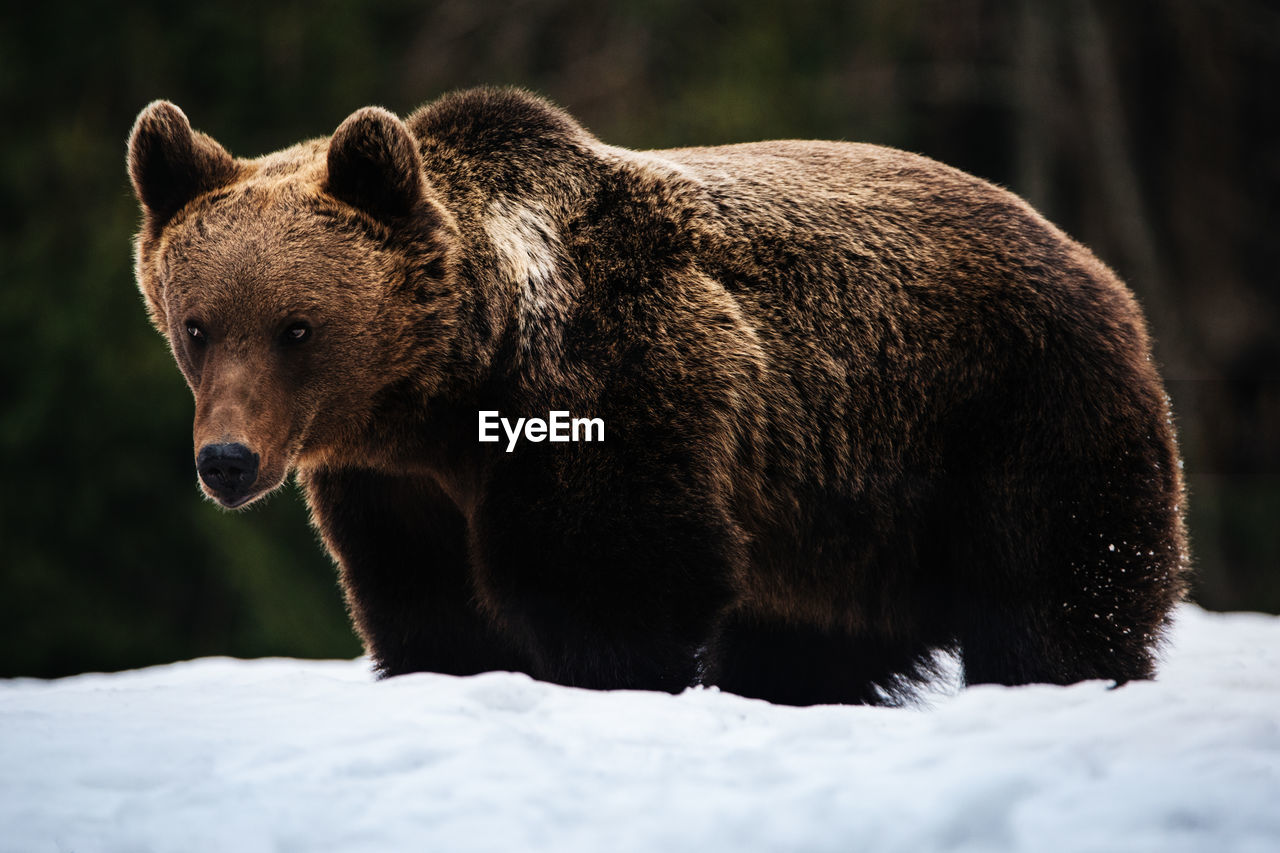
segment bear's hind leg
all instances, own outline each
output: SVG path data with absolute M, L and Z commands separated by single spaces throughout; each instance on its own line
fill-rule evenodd
M 1006 519 L 996 530 L 970 525 L 969 557 L 960 565 L 964 578 L 958 588 L 956 622 L 967 684 L 1073 683 L 1094 678 L 1124 682 L 1154 675 L 1154 652 L 1165 629 L 1171 608 L 1183 596 L 1181 526 L 1171 497 L 1136 494 L 1140 489 L 1094 490 L 1090 499 L 1060 500 L 1035 491 L 1012 497 L 994 511 Z
M 1002 604 L 975 608 L 961 621 L 960 640 L 966 684 L 1020 685 L 1034 683 L 1070 684 L 1089 679 L 1112 680 L 1119 683 L 1152 677 L 1154 666 L 1149 644 L 1152 638 L 1128 637 L 1134 629 L 1099 622 L 1102 614 L 1072 612 L 1072 605 L 1064 603 L 1059 613 L 1033 602 L 1006 602 Z
M 962 507 L 952 528 L 957 632 L 968 684 L 1072 683 L 1090 679 L 1125 681 L 1148 678 L 1154 674 L 1154 656 L 1173 607 L 1184 595 L 1187 560 L 1181 517 L 1181 484 L 1164 406 L 1155 393 L 1131 393 L 1125 418 L 1115 416 L 1087 427 L 1040 415 L 1036 422 L 1023 422 L 1021 435 L 1007 441 L 992 441 L 963 501 L 958 493 L 954 505 Z

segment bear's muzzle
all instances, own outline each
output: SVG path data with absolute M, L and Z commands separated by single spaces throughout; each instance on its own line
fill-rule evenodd
M 197 457 L 196 466 L 201 479 L 216 499 L 228 508 L 234 508 L 246 502 L 250 496 L 258 475 L 259 456 L 240 443 L 218 443 L 207 445 L 201 449 Z

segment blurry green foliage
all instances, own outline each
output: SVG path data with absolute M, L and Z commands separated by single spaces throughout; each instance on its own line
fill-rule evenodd
M 1280 181 L 1275 125 L 1280 17 L 1266 4 L 1131 3 L 952 0 L 797 0 L 629 0 L 605 5 L 577 0 L 177 4 L 150 2 L 27 5 L 4 13 L 0 51 L 0 356 L 0 675 L 47 675 L 135 666 L 204 654 L 356 655 L 332 569 L 292 488 L 248 513 L 226 514 L 199 497 L 193 472 L 188 393 L 160 337 L 149 327 L 132 279 L 131 238 L 138 216 L 124 171 L 124 140 L 137 110 L 156 97 L 171 99 L 234 153 L 248 157 L 329 132 L 358 106 L 376 102 L 403 114 L 448 89 L 483 83 L 514 83 L 551 95 L 607 141 L 632 147 L 710 144 L 776 137 L 860 139 L 921 151 L 1019 190 L 1126 276 L 1148 308 L 1186 442 L 1202 601 L 1213 606 L 1280 610 L 1280 450 L 1280 313 L 1274 201 Z

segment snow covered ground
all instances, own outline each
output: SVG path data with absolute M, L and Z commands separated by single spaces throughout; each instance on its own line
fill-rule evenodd
M 507 673 L 460 678 L 424 674 L 373 683 L 364 662 L 207 659 L 118 674 L 0 682 L 0 851 L 236 851 L 784 851 L 1083 850 L 1114 851 L 1280 851 L 1280 618 L 1250 614 L 1217 615 L 1187 606 L 1182 612 L 1159 680 L 1111 690 L 1096 682 L 1069 687 L 979 688 L 934 697 L 929 708 L 905 710 L 850 707 L 784 708 L 703 689 L 676 695 L 568 690 Z

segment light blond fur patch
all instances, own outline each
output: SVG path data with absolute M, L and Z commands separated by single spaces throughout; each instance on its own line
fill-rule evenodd
M 499 271 L 503 278 L 517 288 L 517 307 L 516 316 L 519 344 L 522 356 L 539 352 L 553 354 L 559 350 L 560 333 L 569 310 L 569 296 L 564 278 L 561 243 L 549 216 L 534 207 L 514 205 L 501 200 L 491 206 L 485 229 L 497 253 Z

